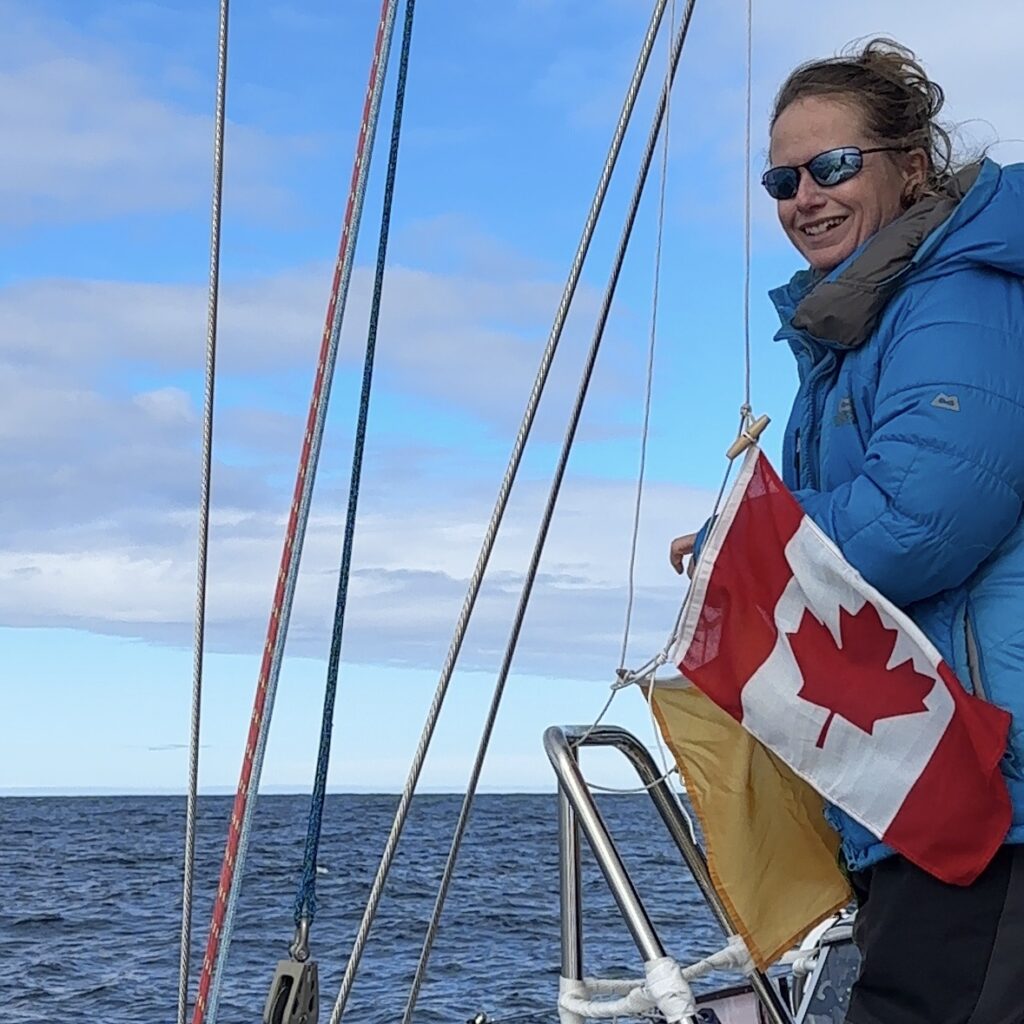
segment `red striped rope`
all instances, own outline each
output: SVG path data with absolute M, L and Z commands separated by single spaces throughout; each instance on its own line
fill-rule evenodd
M 266 697 L 274 652 L 279 642 L 279 630 L 288 573 L 291 566 L 302 494 L 310 464 L 311 445 L 319 410 L 326 399 L 330 384 L 325 375 L 330 348 L 333 324 L 341 287 L 361 168 L 365 155 L 374 86 L 383 49 L 389 0 L 383 0 L 342 231 L 312 395 L 273 601 L 240 776 L 229 825 L 228 835 L 194 1009 L 192 1024 L 203 1024 L 233 879 L 242 826 L 249 798 L 254 756 L 263 722 Z

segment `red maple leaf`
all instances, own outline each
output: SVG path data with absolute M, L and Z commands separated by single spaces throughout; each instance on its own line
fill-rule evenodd
M 830 711 L 815 745 L 821 749 L 834 716 L 839 715 L 869 735 L 878 720 L 927 710 L 924 700 L 935 684 L 935 679 L 917 672 L 909 659 L 890 669 L 887 664 L 895 646 L 897 630 L 885 628 L 873 604 L 866 603 L 856 615 L 840 607 L 840 628 L 841 644 L 837 645 L 831 631 L 806 610 L 797 632 L 788 634 L 791 647 L 804 681 L 798 696 Z

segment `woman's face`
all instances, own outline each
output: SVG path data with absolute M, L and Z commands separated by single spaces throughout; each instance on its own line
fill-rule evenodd
M 827 188 L 817 184 L 806 169 L 801 167 L 799 190 L 794 198 L 777 201 L 779 221 L 790 240 L 816 271 L 829 272 L 850 256 L 860 245 L 902 213 L 902 198 L 911 182 L 924 179 L 924 150 L 917 150 L 910 154 L 876 153 L 865 154 L 861 171 L 845 182 Z M 847 145 L 866 149 L 883 144 L 865 133 L 861 114 L 854 105 L 832 97 L 808 97 L 793 102 L 778 116 L 771 134 L 770 159 L 772 166 L 801 166 L 822 152 Z

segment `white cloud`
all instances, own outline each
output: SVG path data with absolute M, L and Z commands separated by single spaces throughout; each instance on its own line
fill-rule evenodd
M 10 626 L 76 626 L 99 632 L 185 646 L 190 642 L 194 584 L 194 521 L 184 510 L 142 512 L 130 507 L 114 521 L 77 521 L 71 494 L 51 544 L 0 552 L 0 618 Z M 370 503 L 361 516 L 349 602 L 345 654 L 352 661 L 424 667 L 440 666 L 479 548 L 489 507 L 482 484 L 446 488 L 445 496 L 409 511 L 393 501 Z M 626 605 L 626 560 L 632 501 L 631 486 L 579 480 L 568 484 L 529 611 L 517 666 L 520 670 L 574 677 L 608 673 L 617 661 Z M 284 516 L 247 507 L 217 511 L 212 528 L 208 636 L 214 650 L 258 651 L 274 586 Z M 669 537 L 703 520 L 710 496 L 680 488 L 652 487 L 637 577 L 638 602 L 632 651 L 642 661 L 663 644 L 682 596 L 682 586 L 666 564 Z M 503 650 L 534 535 L 542 487 L 528 483 L 498 543 L 462 657 L 465 668 L 494 668 Z M 338 513 L 316 515 L 307 538 L 289 645 L 291 653 L 323 657 L 328 649 L 342 527 Z
M 79 37 L 64 23 L 47 20 L 20 4 L 1 5 L 5 36 L 0 46 L 0 135 L 11 142 L 0 165 L 0 226 L 21 227 L 38 223 L 94 221 L 117 215 L 201 208 L 208 203 L 213 126 L 210 114 L 194 112 L 158 96 L 113 53 L 99 50 L 93 41 Z M 289 208 L 290 198 L 273 180 L 283 156 L 309 144 L 296 139 L 272 140 L 259 130 L 229 122 L 228 132 L 231 157 L 227 174 L 233 203 L 246 210 L 273 214 Z
M 1007 140 L 1024 138 L 1024 111 L 1019 102 L 1019 41 L 1024 35 L 1024 9 L 1018 4 L 1007 4 L 999 0 L 981 0 L 971 5 L 968 17 L 962 9 L 918 1 L 896 4 L 882 0 L 870 0 L 856 5 L 821 7 L 803 0 L 790 0 L 760 7 L 757 27 L 759 75 L 765 86 L 757 106 L 767 110 L 771 93 L 769 83 L 779 84 L 791 68 L 805 60 L 834 53 L 848 43 L 866 37 L 886 35 L 911 47 L 925 64 L 932 78 L 946 89 L 949 116 L 954 122 L 981 118 L 991 123 L 999 137 Z M 1018 160 L 1024 151 L 1018 145 L 1016 152 Z M 800 24 L 799 33 L 791 29 Z
M 120 400 L 53 389 L 44 399 L 63 414 L 49 419 L 49 438 L 16 433 L 0 444 L 5 464 L 18 482 L 0 501 L 6 547 L 0 554 L 0 622 L 24 626 L 73 626 L 102 633 L 188 645 L 194 594 L 197 469 L 194 447 L 196 411 L 187 396 L 172 387 L 141 392 Z M 423 470 L 422 456 L 378 444 L 368 466 L 354 561 L 346 655 L 357 661 L 435 667 L 442 657 L 478 552 L 503 464 L 499 458 L 473 473 L 448 476 L 441 484 Z M 633 499 L 632 484 L 570 479 L 550 537 L 517 666 L 571 676 L 605 670 L 617 653 L 625 606 L 626 558 Z M 208 636 L 212 649 L 247 652 L 259 649 L 280 553 L 287 499 L 283 488 L 267 485 L 264 464 L 245 467 L 217 463 L 214 481 Z M 527 479 L 515 490 L 463 658 L 467 667 L 493 667 L 504 645 L 547 485 Z M 709 504 L 706 494 L 661 485 L 649 488 L 638 577 L 641 645 L 646 656 L 662 643 L 681 591 L 667 566 L 665 552 L 670 537 L 701 522 Z M 320 657 L 327 651 L 342 533 L 343 494 L 336 484 L 319 488 L 306 546 L 290 642 L 291 651 Z M 396 459 L 406 461 L 401 474 L 390 469 Z
M 996 140 L 991 156 L 1003 163 L 1024 160 L 1024 108 L 1019 102 L 1019 40 L 1024 38 L 1024 7 L 999 0 L 981 0 L 971 6 L 970 15 L 924 0 L 895 3 L 879 0 L 843 5 L 824 5 L 806 0 L 754 4 L 752 127 L 751 149 L 756 257 L 789 247 L 776 223 L 774 206 L 758 183 L 767 157 L 769 120 L 775 93 L 791 70 L 804 61 L 832 55 L 853 41 L 878 35 L 891 36 L 912 48 L 944 90 L 948 101 L 941 117 L 956 128 L 968 158 Z M 715 226 L 737 239 L 743 212 L 743 187 L 746 43 L 745 0 L 729 0 L 719 4 L 698 4 L 681 64 L 672 106 L 673 163 L 670 168 L 669 201 L 673 215 L 688 225 Z
M 0 289 L 0 456 L 13 485 L 0 494 L 5 550 L 0 557 L 0 617 L 12 624 L 76 624 L 93 630 L 187 645 L 191 634 L 199 409 L 190 388 L 202 364 L 206 298 L 204 286 L 88 280 L 28 280 Z M 387 273 L 377 384 L 396 405 L 405 398 L 457 418 L 468 433 L 485 434 L 499 453 L 461 455 L 423 431 L 373 438 L 357 547 L 347 656 L 434 666 L 447 644 L 510 442 L 561 287 L 483 237 L 471 238 L 456 214 L 408 230 L 405 243 L 413 254 L 445 256 L 444 273 L 396 264 Z M 9 31 L 0 45 L 0 130 L 25 142 L 0 169 L 0 210 L 10 223 L 192 205 L 206 198 L 210 121 L 160 99 L 109 54 L 92 53 L 69 29 L 52 33 L 0 0 Z M 268 610 L 308 382 L 321 332 L 330 267 L 314 266 L 223 284 L 220 367 L 231 400 L 218 419 L 219 462 L 215 470 L 210 639 L 223 650 L 257 649 Z M 791 66 L 864 34 L 887 32 L 915 47 L 948 92 L 952 118 L 987 117 L 1002 138 L 1024 137 L 1015 59 L 1024 11 L 985 0 L 952 30 L 932 5 L 870 2 L 841 8 L 786 1 L 757 9 L 755 48 L 755 155 L 761 153 L 772 92 Z M 624 576 L 632 493 L 628 485 L 578 476 L 567 488 L 527 624 L 522 665 L 588 675 L 614 657 L 625 603 Z M 674 105 L 672 207 L 734 224 L 742 195 L 742 2 L 697 8 Z M 345 463 L 334 457 L 318 497 L 295 614 L 294 644 L 305 653 L 325 652 L 340 544 Z M 700 523 L 709 496 L 662 485 L 649 491 L 640 573 L 642 645 L 660 643 L 681 592 L 663 557 L 669 538 Z M 516 494 L 466 652 L 471 665 L 493 664 L 502 648 L 544 490 L 534 474 Z M 582 93 L 582 107 L 565 104 L 579 131 L 599 131 L 586 106 L 625 75 L 620 37 L 600 46 L 561 51 L 533 93 L 552 102 Z M 354 276 L 341 363 L 354 368 L 361 351 L 371 284 L 370 272 L 361 267 Z M 540 427 L 544 439 L 557 438 L 575 379 L 574 359 L 558 359 Z M 597 412 L 618 412 L 610 400 L 637 380 L 641 366 L 613 364 L 596 383 Z M 574 356 L 586 342 L 596 295 L 584 289 L 582 308 L 564 343 Z M 242 164 L 256 165 L 267 155 L 266 139 L 238 128 L 233 146 Z M 616 430 L 617 420 L 589 409 L 587 431 Z M 558 5 L 531 3 L 517 14 L 561 19 Z M 240 387 L 276 400 L 265 410 Z M 258 195 L 265 179 L 253 170 L 250 196 Z
M 393 265 L 387 272 L 378 343 L 378 371 L 390 387 L 470 413 L 483 423 L 507 425 L 518 418 L 560 295 L 560 286 L 548 280 L 435 273 Z M 33 367 L 42 375 L 71 374 L 77 383 L 100 366 L 145 363 L 165 372 L 193 371 L 204 363 L 206 286 L 77 280 L 33 280 L 0 289 L 0 358 L 23 374 Z M 330 268 L 322 266 L 222 286 L 218 338 L 219 366 L 226 376 L 251 379 L 286 372 L 310 374 L 320 345 Z M 353 276 L 339 354 L 343 364 L 361 365 L 372 285 L 372 271 L 359 267 Z M 564 401 L 573 383 L 574 369 L 557 364 L 550 389 Z M 580 287 L 573 324 L 591 319 L 596 303 L 594 294 Z M 584 339 L 581 326 L 568 330 L 564 347 L 578 346 Z M 0 414 L 0 430 L 18 411 L 9 409 Z
M 10 625 L 61 625 L 179 645 L 190 644 L 194 587 L 199 418 L 198 397 L 176 381 L 199 378 L 205 297 L 199 286 L 37 280 L 0 289 L 0 385 L 11 398 L 0 411 L 0 458 L 18 484 L 0 494 L 5 549 L 0 555 L 0 620 Z M 392 402 L 406 396 L 489 435 L 491 445 L 458 451 L 432 439 L 431 429 L 389 426 L 387 434 L 371 433 L 350 605 L 347 656 L 357 660 L 435 667 L 444 653 L 469 575 L 560 289 L 545 280 L 428 273 L 396 266 L 389 272 L 380 344 L 378 387 Z M 303 426 L 299 413 L 313 365 L 328 270 L 320 267 L 226 286 L 223 291 L 219 395 L 225 399 L 214 434 L 220 458 L 214 468 L 208 640 L 215 650 L 258 650 L 275 579 L 295 459 Z M 590 674 L 616 656 L 625 604 L 624 578 L 633 485 L 577 478 L 567 489 L 530 613 L 521 666 Z M 330 429 L 291 633 L 290 650 L 320 656 L 326 653 L 340 551 L 349 441 L 346 427 Z M 466 650 L 467 665 L 494 665 L 502 649 L 541 507 L 548 457 L 535 455 L 514 498 Z M 648 640 L 660 645 L 679 591 L 663 557 L 670 535 L 692 527 L 704 514 L 707 496 L 667 487 L 650 500 L 658 518 L 647 526 L 657 552 L 646 559 L 642 591 L 653 610 Z M 556 362 L 540 436 L 560 439 L 584 334 L 576 329 L 566 339 L 574 357 Z M 591 440 L 615 435 L 623 385 L 633 376 L 611 360 L 582 433 Z M 342 359 L 353 364 L 368 301 L 369 272 L 356 273 Z M 263 411 L 252 393 L 274 395 L 282 380 L 301 379 L 301 400 L 288 395 Z M 584 314 L 595 300 L 583 291 Z
M 180 388 L 172 387 L 164 387 L 149 391 L 141 392 L 133 396 L 132 401 L 145 413 L 149 414 L 155 421 L 169 424 L 179 422 L 189 424 L 195 421 L 195 411 L 190 396 Z

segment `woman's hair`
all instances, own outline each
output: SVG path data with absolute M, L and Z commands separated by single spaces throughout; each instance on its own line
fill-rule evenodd
M 928 75 L 911 50 L 890 39 L 875 37 L 859 48 L 850 47 L 838 56 L 805 63 L 794 70 L 780 88 L 774 104 L 771 122 L 772 127 L 785 109 L 795 101 L 809 97 L 831 96 L 854 106 L 862 114 L 867 131 L 881 141 L 910 149 L 922 148 L 928 156 L 928 176 L 915 198 L 940 188 L 952 174 L 953 155 L 950 134 L 936 119 L 944 103 L 944 91 Z

